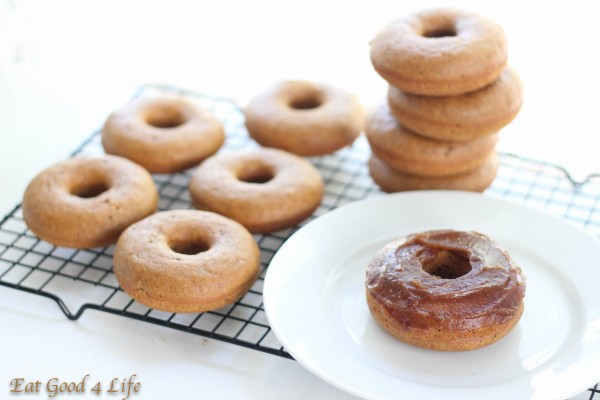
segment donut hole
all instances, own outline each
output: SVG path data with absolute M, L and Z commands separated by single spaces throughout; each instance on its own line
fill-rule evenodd
M 316 92 L 311 92 L 304 95 L 294 98 L 289 102 L 289 106 L 293 109 L 298 110 L 306 110 L 315 109 L 319 107 L 323 104 L 323 100 L 321 94 L 315 91 Z
M 80 184 L 75 186 L 71 189 L 70 193 L 75 196 L 86 199 L 96 197 L 109 190 L 109 186 L 106 182 L 100 181 L 94 182 L 84 182 Z
M 199 237 L 195 237 L 191 238 L 172 238 L 168 243 L 169 247 L 175 252 L 181 254 L 189 255 L 193 255 L 201 253 L 209 250 L 211 246 L 209 242 L 205 238 Z
M 433 38 L 452 37 L 457 36 L 457 32 L 455 28 L 452 26 L 444 26 L 442 27 L 434 28 L 426 30 L 421 35 L 427 38 Z
M 147 124 L 152 126 L 158 128 L 164 129 L 173 128 L 183 125 L 187 120 L 184 114 L 180 110 L 175 107 L 171 106 L 164 106 L 159 107 L 153 107 L 146 115 L 145 120 Z
M 467 274 L 472 269 L 467 254 L 462 252 L 446 250 L 440 250 L 432 256 L 427 257 L 421 260 L 423 270 L 429 274 L 445 279 L 455 279 Z
M 422 22 L 423 24 L 421 28 L 421 35 L 426 38 L 434 38 L 453 37 L 458 35 L 456 25 L 456 21 L 452 18 L 438 15 L 436 16 L 432 16 L 429 18 L 425 18 Z
M 257 163 L 248 165 L 244 168 L 238 171 L 237 177 L 240 181 L 248 183 L 261 184 L 266 183 L 270 181 L 275 177 L 275 173 L 272 167 L 268 165 L 261 163 Z

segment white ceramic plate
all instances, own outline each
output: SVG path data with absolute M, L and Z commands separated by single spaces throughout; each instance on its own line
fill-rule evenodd
M 303 365 L 318 376 L 342 389 L 364 398 L 379 399 L 417 398 L 438 399 L 564 399 L 585 390 L 600 379 L 600 242 L 589 234 L 565 221 L 517 204 L 472 193 L 435 191 L 431 192 L 413 192 L 375 197 L 341 207 L 309 223 L 284 243 L 270 264 L 264 286 L 264 305 L 271 327 L 287 350 Z M 479 231 L 489 235 L 508 251 L 521 266 L 527 278 L 525 311 L 518 325 L 502 340 L 485 348 L 468 352 L 438 352 L 412 347 L 396 340 L 380 329 L 369 313 L 364 292 L 365 270 L 373 254 L 386 243 L 404 234 L 426 230 L 444 228 Z

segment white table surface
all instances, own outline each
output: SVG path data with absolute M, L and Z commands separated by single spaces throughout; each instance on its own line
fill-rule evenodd
M 436 2 L 424 1 L 414 5 L 374 0 L 351 5 L 340 1 L 258 2 L 227 1 L 217 2 L 158 1 L 98 2 L 15 0 L 0 5 L 0 214 L 6 214 L 18 203 L 29 180 L 41 169 L 64 158 L 103 121 L 112 110 L 127 101 L 139 84 L 159 82 L 232 98 L 244 105 L 253 94 L 277 79 L 301 78 L 330 83 L 357 94 L 367 107 L 383 100 L 387 88 L 369 64 L 368 41 L 388 20 Z M 51 378 L 79 381 L 87 373 L 91 380 L 109 384 L 113 378 L 124 379 L 136 373 L 143 390 L 134 398 L 230 398 L 347 399 L 352 397 L 315 377 L 296 362 L 166 328 L 89 310 L 77 322 L 68 321 L 53 301 L 0 286 L 0 358 L 0 397 L 6 397 L 11 379 L 18 378 L 46 381 Z M 600 15 L 592 2 L 499 2 L 484 5 L 475 0 L 454 1 L 455 6 L 482 12 L 503 24 L 510 42 L 510 61 L 523 78 L 527 98 L 521 114 L 502 134 L 499 149 L 564 165 L 578 178 L 600 170 L 597 94 L 600 90 L 600 26 L 596 23 Z M 577 399 L 590 397 L 585 391 Z

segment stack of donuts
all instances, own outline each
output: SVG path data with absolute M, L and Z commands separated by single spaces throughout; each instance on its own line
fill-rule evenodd
M 375 69 L 389 84 L 387 102 L 369 112 L 365 129 L 372 153 L 368 168 L 374 180 L 386 192 L 429 189 L 444 189 L 484 191 L 496 177 L 498 160 L 495 149 L 499 130 L 512 121 L 520 110 L 523 98 L 521 81 L 513 69 L 507 65 L 507 45 L 503 29 L 488 18 L 459 10 L 442 8 L 426 10 L 394 21 L 377 34 L 371 43 L 371 60 Z

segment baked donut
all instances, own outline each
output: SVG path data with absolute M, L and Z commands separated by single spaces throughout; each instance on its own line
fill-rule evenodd
M 131 226 L 123 232 L 117 243 L 114 255 L 114 272 L 121 287 L 137 301 L 149 307 L 169 312 L 201 312 L 215 309 L 234 302 L 249 290 L 259 274 L 260 260 L 259 248 L 251 234 L 239 224 L 227 218 L 213 213 L 194 210 L 171 210 L 157 213 Z
M 259 148 L 219 154 L 210 158 L 201 164 L 192 176 L 190 183 L 190 192 L 193 203 L 196 208 L 222 214 L 237 221 L 253 232 L 271 232 L 295 225 L 310 216 L 319 205 L 323 195 L 324 188 L 323 181 L 317 169 L 307 161 L 302 158 L 278 149 Z
M 277 148 L 303 156 L 316 156 L 331 153 L 352 143 L 361 132 L 364 122 L 364 113 L 362 107 L 354 96 L 331 86 L 304 81 L 284 81 L 274 85 L 254 97 L 245 109 L 246 127 L 251 137 L 263 146 Z
M 106 121 L 102 130 L 102 145 L 107 153 L 125 157 L 142 166 L 152 173 L 171 173 L 195 166 L 218 150 L 224 142 L 224 130 L 220 121 L 209 112 L 201 108 L 190 99 L 177 94 L 165 94 L 159 96 L 137 98 L 111 114 Z
M 115 243 L 123 230 L 133 223 L 155 212 L 158 201 L 158 193 L 151 176 L 145 169 L 126 159 L 108 155 L 96 157 L 77 157 L 56 164 L 40 172 L 29 184 L 25 191 L 22 206 L 24 220 L 31 231 L 39 237 L 55 245 L 74 248 L 86 248 L 99 247 Z
M 434 140 L 418 135 L 402 126 L 391 114 L 388 105 L 384 103 L 369 113 L 365 127 L 366 135 L 374 155 L 393 169 L 403 173 L 425 176 L 439 176 L 459 174 L 472 170 L 482 164 L 494 151 L 499 135 L 496 133 L 488 135 L 466 142 L 457 142 Z
M 460 94 L 482 88 L 495 80 L 503 69 L 507 61 L 507 45 L 505 35 L 501 27 L 489 19 L 472 13 L 450 8 L 436 8 L 422 11 L 393 21 L 374 37 L 371 43 L 371 58 L 373 66 L 382 77 L 392 85 L 408 93 L 432 96 L 443 96 Z
M 522 271 L 509 255 L 488 237 L 480 233 L 445 230 L 440 230 L 414 234 L 391 242 L 378 252 L 368 266 L 366 277 L 366 293 L 368 306 L 373 316 L 382 328 L 396 338 L 409 344 L 429 349 L 445 351 L 459 351 L 476 349 L 493 343 L 506 335 L 518 322 L 524 310 L 523 300 L 526 287 Z
M 472 170 L 458 174 L 442 176 L 422 176 L 404 173 L 395 170 L 391 168 L 376 156 L 372 155 L 369 161 L 369 170 L 372 177 L 376 184 L 383 190 L 387 192 L 393 192 L 413 190 L 431 190 L 435 189 L 454 190 L 460 190 L 482 192 L 492 183 L 495 178 L 498 167 L 498 158 L 495 151 L 479 166 Z
M 522 83 L 514 69 L 507 67 L 493 83 L 479 90 L 456 96 L 430 97 L 410 95 L 390 86 L 388 90 L 388 100 L 391 111 L 398 120 L 407 128 L 422 135 L 435 139 L 459 141 L 470 140 L 498 131 L 512 121 L 518 113 L 523 103 Z

